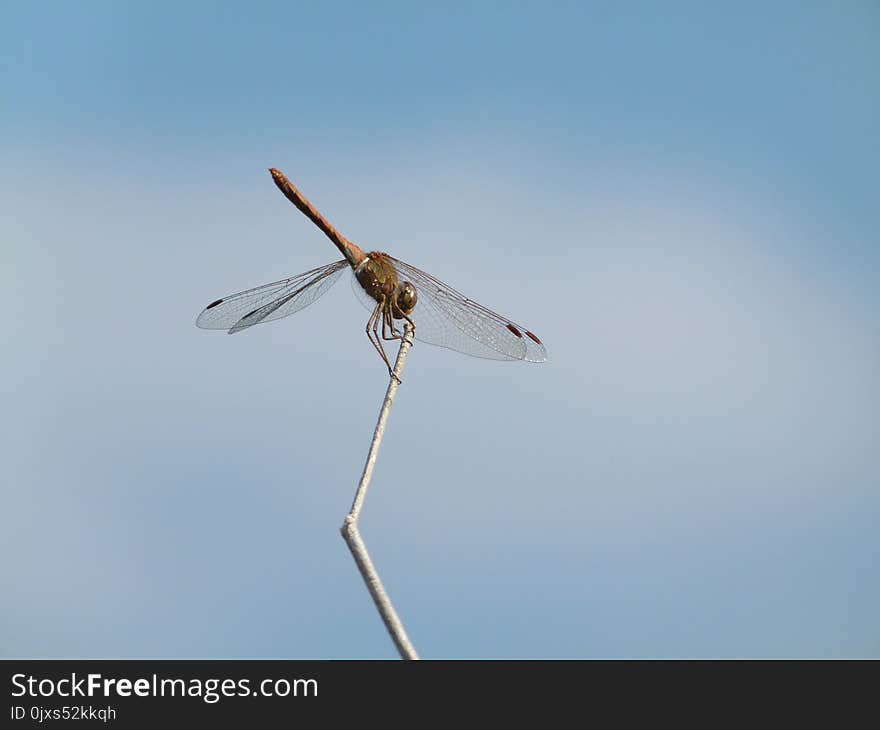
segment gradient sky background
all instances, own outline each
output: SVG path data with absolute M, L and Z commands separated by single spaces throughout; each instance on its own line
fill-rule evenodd
M 835 657 L 880 655 L 880 287 L 880 5 L 870 0 L 844 3 L 738 3 L 721 11 L 699 3 L 410 4 L 406 3 L 2 3 L 0 10 L 0 171 L 3 343 L 0 485 L 0 655 L 10 657 L 392 657 L 396 655 L 337 530 L 352 498 L 388 377 L 362 332 L 366 314 L 345 281 L 303 313 L 232 337 L 193 326 L 200 309 L 217 297 L 309 269 L 339 257 L 328 241 L 277 192 L 266 169 L 279 166 L 352 241 L 408 260 L 540 334 L 551 357 L 545 365 L 483 361 L 418 343 L 410 356 L 361 523 L 364 537 L 415 644 L 424 657 Z

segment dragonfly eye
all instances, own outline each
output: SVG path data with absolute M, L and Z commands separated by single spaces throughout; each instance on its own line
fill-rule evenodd
M 418 297 L 416 287 L 411 283 L 407 281 L 402 283 L 398 291 L 396 302 L 398 309 L 404 314 L 409 314 L 415 308 Z

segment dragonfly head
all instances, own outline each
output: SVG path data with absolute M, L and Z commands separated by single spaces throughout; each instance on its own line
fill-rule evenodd
M 402 314 L 407 315 L 412 312 L 416 305 L 418 297 L 416 288 L 411 282 L 405 281 L 399 285 L 395 301 L 396 307 Z

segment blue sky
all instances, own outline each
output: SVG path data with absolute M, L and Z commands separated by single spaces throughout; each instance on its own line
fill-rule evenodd
M 344 282 L 303 313 L 232 337 L 195 329 L 194 318 L 208 301 L 334 260 L 336 251 L 276 190 L 266 168 L 277 166 L 353 241 L 412 262 L 541 335 L 550 355 L 545 365 L 483 361 L 422 345 L 413 349 L 362 519 L 362 532 L 412 640 L 425 657 L 877 657 L 880 647 L 878 411 L 880 228 L 880 11 L 873 2 L 849 3 L 741 3 L 723 10 L 696 3 L 446 4 L 441 8 L 390 3 L 143 4 L 91 3 L 5 4 L 0 13 L 0 174 L 4 341 L 0 538 L 0 655 L 48 657 L 390 657 L 395 655 L 338 532 L 359 476 L 387 377 L 362 332 L 366 314 Z

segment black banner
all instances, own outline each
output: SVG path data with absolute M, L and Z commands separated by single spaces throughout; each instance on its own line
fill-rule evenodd
M 148 727 L 214 723 L 250 725 L 262 722 L 356 719 L 375 724 L 380 716 L 422 722 L 426 716 L 465 719 L 477 708 L 498 719 L 530 712 L 550 718 L 571 711 L 592 715 L 611 712 L 617 720 L 652 713 L 665 714 L 711 706 L 713 716 L 756 718 L 748 707 L 765 716 L 774 709 L 787 718 L 808 708 L 815 720 L 818 703 L 831 701 L 835 687 L 847 693 L 832 715 L 839 720 L 873 691 L 877 667 L 876 662 L 628 661 L 434 661 L 402 663 L 398 661 L 200 660 L 8 660 L 1 662 L 7 700 L 2 724 L 6 727 L 58 726 L 63 723 Z

